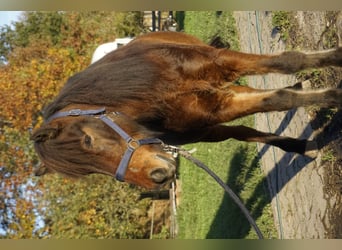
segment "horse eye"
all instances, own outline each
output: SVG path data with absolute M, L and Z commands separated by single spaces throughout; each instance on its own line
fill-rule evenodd
M 92 139 L 89 135 L 85 135 L 84 140 L 85 145 L 89 147 L 92 145 Z

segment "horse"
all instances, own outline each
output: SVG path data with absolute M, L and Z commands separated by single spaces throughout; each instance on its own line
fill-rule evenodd
M 115 50 L 68 79 L 64 86 L 57 96 L 44 110 L 44 123 L 34 131 L 31 138 L 42 165 L 36 171 L 37 175 L 57 172 L 66 176 L 78 178 L 85 175 L 97 173 L 113 176 L 117 179 L 149 189 L 158 190 L 169 185 L 175 174 L 177 165 L 173 156 L 165 149 L 166 145 L 180 145 L 199 142 L 217 142 L 230 139 L 268 144 L 286 151 L 305 155 L 316 150 L 314 141 L 281 136 L 256 130 L 243 125 L 230 126 L 225 123 L 257 112 L 284 111 L 302 106 L 315 105 L 322 107 L 342 107 L 342 90 L 337 88 L 313 90 L 304 90 L 296 85 L 280 89 L 262 90 L 234 83 L 240 76 L 272 73 L 291 74 L 305 69 L 332 66 L 342 67 L 342 47 L 331 50 L 308 53 L 289 51 L 278 54 L 267 55 L 251 54 L 209 45 L 190 35 L 178 32 L 157 32 L 140 35 L 126 45 Z

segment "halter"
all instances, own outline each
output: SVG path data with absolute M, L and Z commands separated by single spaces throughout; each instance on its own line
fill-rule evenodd
M 120 162 L 115 174 L 115 178 L 119 181 L 124 182 L 124 177 L 126 172 L 131 158 L 135 150 L 142 145 L 155 144 L 164 144 L 161 140 L 157 138 L 148 138 L 136 140 L 130 136 L 117 124 L 105 114 L 106 111 L 104 107 L 100 109 L 92 110 L 87 110 L 75 109 L 68 111 L 62 112 L 58 112 L 54 114 L 46 120 L 47 123 L 57 118 L 69 116 L 93 116 L 103 121 L 107 125 L 111 128 L 123 138 L 126 142 L 127 148 Z M 120 115 L 120 112 L 112 112 L 116 115 Z

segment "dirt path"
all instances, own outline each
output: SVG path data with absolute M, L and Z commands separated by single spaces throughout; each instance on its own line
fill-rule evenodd
M 291 239 L 310 238 L 331 238 L 331 228 L 337 212 L 331 208 L 340 206 L 340 196 L 336 194 L 326 194 L 326 170 L 321 165 L 321 152 L 315 160 L 295 154 L 285 153 L 280 149 L 259 144 L 258 145 L 262 168 L 267 176 L 268 180 L 275 220 L 279 234 L 279 238 Z M 285 45 L 280 38 L 280 34 L 272 35 L 272 12 L 255 12 L 234 12 L 239 34 L 242 51 L 257 53 L 277 53 L 285 50 Z M 267 131 L 286 136 L 305 138 L 314 138 L 314 132 L 310 125 L 311 118 L 304 108 L 286 112 L 274 112 L 266 114 L 257 114 L 255 119 L 257 130 Z M 302 38 L 304 42 L 317 44 L 327 25 L 324 12 L 313 12 L 307 13 L 297 12 L 296 17 L 301 28 L 309 31 Z M 295 84 L 298 80 L 292 75 L 271 74 L 266 76 L 248 77 L 249 85 L 258 88 L 280 88 Z

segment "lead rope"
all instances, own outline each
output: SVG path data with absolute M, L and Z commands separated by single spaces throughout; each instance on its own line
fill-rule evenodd
M 264 238 L 261 231 L 247 209 L 244 205 L 239 198 L 230 187 L 226 184 L 207 166 L 204 163 L 192 156 L 190 152 L 184 149 L 175 146 L 165 145 L 165 150 L 169 152 L 176 153 L 177 153 L 193 163 L 208 173 L 228 194 L 239 207 L 255 231 L 259 239 L 263 239 Z

